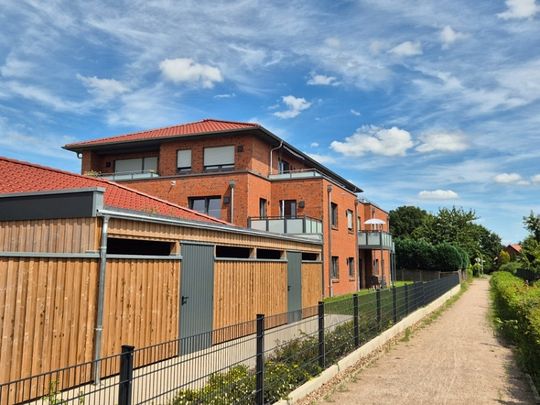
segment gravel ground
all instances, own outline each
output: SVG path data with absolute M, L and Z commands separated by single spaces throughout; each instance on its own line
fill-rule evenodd
M 344 382 L 335 387 L 332 394 L 324 394 L 324 399 L 310 403 L 367 404 L 528 404 L 534 403 L 534 398 L 526 379 L 516 366 L 511 350 L 498 340 L 494 333 L 487 316 L 489 308 L 489 284 L 485 278 L 474 281 L 467 292 L 435 321 L 431 324 L 415 332 L 409 341 L 400 342 L 384 355 L 353 376 L 348 382 Z

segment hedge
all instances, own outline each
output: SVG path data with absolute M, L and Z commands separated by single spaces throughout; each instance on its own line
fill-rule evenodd
M 517 347 L 518 360 L 522 368 L 531 375 L 537 388 L 540 389 L 540 284 L 528 285 L 521 279 L 508 272 L 495 272 L 490 280 L 495 312 L 495 321 L 505 336 L 511 340 Z
M 466 268 L 469 264 L 469 258 L 466 252 L 460 248 L 448 243 L 442 243 L 434 246 L 426 241 L 409 239 L 396 239 L 395 244 L 397 264 L 397 269 L 415 269 L 439 271 L 455 271 Z

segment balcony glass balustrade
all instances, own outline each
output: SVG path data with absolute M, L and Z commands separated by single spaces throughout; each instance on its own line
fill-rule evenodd
M 142 171 L 120 172 L 101 174 L 99 174 L 98 177 L 103 178 L 114 181 L 124 181 L 144 179 L 155 178 L 160 176 L 156 171 L 148 170 L 146 171 Z
M 322 234 L 322 221 L 306 216 L 301 217 L 250 217 L 248 220 L 248 227 L 257 230 L 285 234 Z
M 374 249 L 380 249 L 394 251 L 394 245 L 392 237 L 390 233 L 382 231 L 360 231 L 358 234 L 359 249 L 373 250 Z

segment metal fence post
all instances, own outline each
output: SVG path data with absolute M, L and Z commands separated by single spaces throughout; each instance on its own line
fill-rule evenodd
M 318 353 L 318 362 L 319 366 L 323 369 L 325 368 L 325 353 L 324 330 L 324 303 L 320 301 L 318 304 Z
M 118 394 L 118 405 L 131 405 L 132 399 L 132 392 L 133 370 L 133 358 L 134 346 L 123 345 L 121 346 L 120 365 L 119 387 Z
M 405 284 L 404 289 L 405 287 L 405 305 L 406 315 L 409 315 L 409 299 L 408 284 Z
M 256 317 L 256 396 L 255 400 L 256 405 L 264 405 L 264 345 L 265 323 L 265 314 L 257 314 Z
M 376 308 L 377 316 L 377 320 L 378 330 L 382 329 L 381 328 L 382 316 L 381 309 L 382 311 L 381 304 L 381 295 L 380 289 L 377 289 L 376 292 L 376 302 L 377 310 Z
M 358 294 L 353 294 L 353 325 L 354 341 L 355 347 L 359 347 L 360 343 L 359 334 L 359 299 Z
M 397 303 L 396 290 L 396 286 L 392 287 L 392 295 L 393 313 L 393 323 L 396 324 L 398 316 L 397 315 Z

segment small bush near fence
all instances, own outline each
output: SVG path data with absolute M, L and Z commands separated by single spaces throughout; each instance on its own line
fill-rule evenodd
M 495 321 L 505 336 L 517 345 L 518 359 L 521 365 L 532 377 L 537 388 L 540 389 L 540 286 L 538 282 L 531 286 L 527 285 L 523 280 L 507 272 L 495 272 L 491 279 L 491 283 L 496 317 Z

